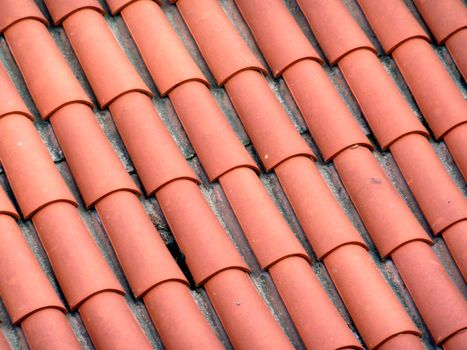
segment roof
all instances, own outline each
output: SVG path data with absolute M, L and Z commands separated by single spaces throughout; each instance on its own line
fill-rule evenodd
M 461 0 L 376 2 L 369 0 L 180 0 L 176 1 L 128 0 L 5 0 L 0 3 L 0 217 L 0 349 L 55 348 L 113 349 L 188 348 L 291 349 L 388 349 L 396 348 L 459 349 L 467 345 L 466 261 L 467 239 L 467 107 L 465 101 L 467 10 Z

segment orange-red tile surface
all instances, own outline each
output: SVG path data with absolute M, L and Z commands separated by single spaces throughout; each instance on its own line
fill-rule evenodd
M 467 350 L 467 209 L 465 180 L 467 176 L 467 112 L 465 78 L 467 70 L 467 9 L 463 0 L 325 0 L 2 0 L 0 8 L 0 238 L 0 349 L 289 349 L 396 349 Z

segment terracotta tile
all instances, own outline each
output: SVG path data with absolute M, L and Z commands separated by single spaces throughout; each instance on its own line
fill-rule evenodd
M 92 103 L 73 74 L 44 25 L 36 20 L 24 20 L 9 28 L 4 34 L 14 58 L 19 67 L 34 101 L 40 113 L 42 118 L 47 119 L 52 114 L 63 106 L 74 102 L 78 102 L 90 105 L 92 108 Z M 48 77 L 52 75 L 56 77 L 52 82 Z M 45 90 L 49 92 L 45 95 L 42 94 Z M 46 49 L 47 54 L 43 54 Z
M 83 69 L 98 100 L 101 108 L 105 108 L 119 97 L 131 91 L 144 93 L 152 97 L 152 93 L 131 65 L 117 43 L 106 23 L 102 15 L 94 9 L 86 8 L 74 13 L 63 21 L 63 27 Z M 102 61 L 98 61 L 93 58 L 95 53 L 100 51 L 100 55 L 107 55 L 101 57 Z M 114 84 L 108 84 L 106 77 L 113 77 Z M 107 43 L 103 49 L 99 43 Z
M 111 146 L 103 134 L 90 108 L 83 104 L 71 104 L 63 107 L 50 117 L 50 121 L 58 141 L 62 149 L 87 208 L 91 207 L 110 194 L 119 191 L 128 191 L 139 195 L 139 190 L 126 172 Z
M 78 307 L 84 324 L 96 348 L 122 349 L 153 349 L 143 332 L 136 322 L 134 318 L 129 317 L 130 311 L 124 297 L 121 294 L 112 292 L 105 292 L 96 294 L 85 301 Z M 106 319 L 106 323 L 101 321 Z
M 45 1 L 48 9 L 53 20 L 54 25 L 58 25 L 62 22 L 68 17 L 74 13 L 87 8 L 92 9 L 105 15 L 105 11 L 104 10 L 97 0 L 80 0 L 71 2 L 64 0 L 55 0 L 51 1 Z
M 66 310 L 53 289 L 40 267 L 15 221 L 17 215 L 15 211 L 7 211 L 11 205 L 2 189 L 0 189 L 0 204 L 2 208 L 0 216 L 0 229 L 2 233 L 2 241 L 0 257 L 2 268 L 0 272 L 0 296 L 8 311 L 12 322 L 17 325 L 21 325 L 23 331 L 31 348 L 38 348 L 42 346 L 61 345 L 67 349 L 81 349 L 64 314 Z M 0 341 L 0 347 L 5 346 L 1 340 Z M 43 331 L 48 328 L 55 331 Z M 47 317 L 46 323 L 43 318 Z
M 245 272 L 235 269 L 229 269 L 219 273 L 207 281 L 205 287 L 208 294 L 227 332 L 234 347 L 240 349 L 260 348 L 293 349 L 289 341 L 267 309 L 263 307 L 263 304 L 252 283 Z M 255 332 L 250 332 L 253 327 Z
M 82 349 L 81 345 L 79 344 L 74 335 L 63 312 L 52 308 L 46 308 L 36 312 L 24 320 L 21 324 L 22 329 L 27 340 L 30 349 L 55 348 L 74 350 Z
M 391 145 L 390 150 L 420 207 L 435 234 L 439 234 L 449 226 L 467 218 L 467 202 L 465 197 L 452 180 L 447 174 L 444 168 L 434 152 L 431 146 L 424 137 L 420 135 L 412 134 L 401 139 Z M 418 151 L 413 152 L 414 148 Z
M 263 164 L 268 172 L 286 159 L 296 156 L 307 156 L 315 160 L 315 156 L 307 144 L 299 135 L 282 107 L 275 97 L 267 83 L 261 74 L 253 70 L 245 70 L 234 76 L 225 83 L 225 88 L 234 106 L 260 157 Z M 261 100 L 261 104 L 256 102 Z
M 338 63 L 340 69 L 353 94 L 356 98 L 361 109 L 369 125 L 383 150 L 387 149 L 390 144 L 407 134 L 416 133 L 428 136 L 428 132 L 414 114 L 387 72 L 376 56 L 371 52 L 367 50 L 356 50 L 343 57 Z
M 297 1 L 309 23 L 312 31 L 319 43 L 330 64 L 333 65 L 346 55 L 353 51 L 360 49 L 366 49 L 376 54 L 376 50 L 347 11 L 340 0 L 321 1 L 307 0 L 297 0 Z
M 463 77 L 465 82 L 467 79 L 467 51 L 464 44 L 467 37 L 467 29 L 463 29 L 458 31 L 449 37 L 445 44 L 455 63 Z
M 405 283 L 436 343 L 440 344 L 451 336 L 465 328 L 467 320 L 466 303 L 464 298 L 460 292 L 452 283 L 449 276 L 444 269 L 430 247 L 422 242 L 413 242 L 403 246 L 391 255 Z M 429 293 L 425 292 L 429 289 Z
M 239 72 L 254 69 L 266 75 L 268 73 L 258 60 L 251 52 L 238 34 L 232 26 L 226 26 L 224 21 L 228 20 L 221 8 L 213 0 L 193 1 L 182 0 L 177 2 L 177 6 L 185 22 L 192 33 L 196 32 L 199 35 L 194 35 L 198 46 L 219 85 L 223 85 L 227 80 Z M 216 31 L 208 30 L 211 26 L 218 28 Z M 223 42 L 223 46 L 218 44 Z
M 0 119 L 0 157 L 3 167 L 8 175 L 9 181 L 24 217 L 29 218 L 38 211 L 53 202 L 67 202 L 77 207 L 75 199 L 53 164 L 48 153 L 30 120 L 23 115 L 11 114 Z
M 21 0 L 19 1 L 6 1 L 2 2 L 0 9 L 2 14 L 0 22 L 0 33 L 4 33 L 8 28 L 21 21 L 27 19 L 33 19 L 42 22 L 46 25 L 48 25 L 47 20 L 34 3 L 28 0 Z
M 341 58 L 338 64 L 373 131 L 383 149 L 389 146 L 402 173 L 421 209 L 435 234 L 439 234 L 444 229 L 465 217 L 465 198 L 441 165 L 425 137 L 416 134 L 426 134 L 407 103 L 374 54 L 367 50 L 356 50 Z M 462 121 L 466 103 L 460 97 L 459 111 L 450 115 L 456 122 L 446 123 L 452 127 Z M 308 18 L 312 27 L 327 28 L 327 24 L 318 17 Z M 396 52 L 410 45 L 424 44 L 424 40 L 412 39 L 396 48 Z M 440 192 L 429 194 L 425 190 L 430 187 L 429 183 L 439 184 Z M 351 16 L 339 15 L 342 20 L 353 21 Z M 417 152 L 413 152 L 413 148 L 414 142 L 421 147 Z M 444 214 L 434 215 L 435 206 Z M 377 32 L 383 29 L 382 23 L 379 23 Z M 371 12 L 375 9 L 377 5 L 371 5 Z M 405 7 L 399 5 L 399 11 L 403 11 Z M 422 94 L 428 93 L 426 89 L 422 89 Z M 457 92 L 454 86 L 454 97 Z M 433 96 L 428 103 L 434 101 Z M 424 187 L 423 193 L 419 190 Z M 306 6 L 302 6 L 306 12 Z M 337 30 L 343 31 L 341 27 Z M 340 7 L 345 8 L 341 3 Z
M 397 65 L 409 87 L 420 109 L 437 139 L 442 139 L 446 133 L 467 122 L 467 105 L 464 98 L 438 58 L 428 43 L 429 38 L 423 31 L 402 1 L 396 1 L 390 6 L 383 2 L 375 2 L 364 0 L 359 0 L 360 5 L 365 13 L 373 29 L 385 48 L 386 53 L 391 53 Z M 455 159 L 462 166 L 464 157 L 458 154 L 455 150 L 463 144 L 451 139 L 446 140 L 450 149 L 454 149 Z M 456 132 L 463 135 L 462 139 L 467 138 L 462 129 Z M 462 173 L 467 170 L 460 168 Z
M 307 262 L 300 257 L 294 256 L 280 261 L 270 268 L 270 273 L 279 292 L 291 316 L 299 331 L 303 341 L 306 346 L 318 349 L 341 348 L 346 348 L 361 349 L 360 345 L 348 328 L 320 285 L 316 277 L 309 268 Z
M 429 37 L 411 14 L 402 1 L 395 0 L 389 7 L 387 2 L 374 2 L 366 0 L 357 0 L 366 17 L 369 22 L 372 29 L 381 43 L 386 54 L 390 54 L 399 46 L 411 39 L 419 38 L 431 42 Z
M 275 78 L 280 76 L 286 69 L 299 61 L 307 59 L 315 60 L 320 63 L 322 62 L 319 56 L 296 24 L 292 16 L 276 16 L 274 15 L 284 7 L 280 2 L 269 2 L 269 6 L 266 7 L 258 5 L 254 2 L 248 6 L 241 6 L 245 2 L 240 1 L 236 1 L 243 16 L 249 18 L 248 25 L 255 28 L 253 34 L 257 42 L 261 42 L 261 50 L 273 72 Z M 275 18 L 275 25 L 267 27 L 259 25 L 266 18 Z M 279 40 L 261 40 L 266 37 L 277 37 Z M 295 38 L 295 40 L 287 40 L 287 38 Z M 257 15 L 261 12 L 262 16 Z
M 420 348 L 419 329 L 427 349 L 438 349 L 429 333 L 445 349 L 461 349 L 464 342 L 459 291 L 465 293 L 462 278 L 447 250 L 443 238 L 463 273 L 464 220 L 455 218 L 462 210 L 462 179 L 447 150 L 463 172 L 464 124 L 460 114 L 462 98 L 455 104 L 454 92 L 466 93 L 445 47 L 435 46 L 437 58 L 411 15 L 420 20 L 410 2 L 386 10 L 384 21 L 371 22 L 374 27 L 389 22 L 390 32 L 374 30 L 386 49 L 391 46 L 393 58 L 385 56 L 356 2 L 348 0 L 317 3 L 315 10 L 328 9 L 326 23 L 336 23 L 333 34 L 324 29 L 315 39 L 295 1 L 237 1 L 247 25 L 232 0 L 191 2 L 179 0 L 190 21 L 201 20 L 202 26 L 186 27 L 175 5 L 158 7 L 157 2 L 145 0 L 109 0 L 110 10 L 123 16 L 101 18 L 103 2 L 47 0 L 53 23 L 73 23 L 66 32 L 60 27 L 43 27 L 44 18 L 32 3 L 6 5 L 5 39 L 0 37 L 0 57 L 16 84 L 0 78 L 0 117 L 36 126 L 72 194 L 79 197 L 77 186 L 89 208 L 76 210 L 64 201 L 46 205 L 47 209 L 62 205 L 83 218 L 97 244 L 84 249 L 104 256 L 123 287 L 131 295 L 124 297 L 112 290 L 90 295 L 79 308 L 84 324 L 76 310 L 66 317 L 56 308 L 41 309 L 21 323 L 24 331 L 13 325 L 0 304 L 0 318 L 6 321 L 1 327 L 14 349 L 44 347 L 47 342 L 63 349 L 70 345 L 60 338 L 71 334 L 67 318 L 83 349 L 149 347 L 252 348 L 245 340 L 290 348 L 361 347 L 359 340 L 369 348 Z M 316 38 L 345 56 L 341 62 L 363 50 L 361 62 L 351 62 L 351 69 L 370 65 L 364 77 L 352 76 L 354 86 L 364 80 L 355 101 L 337 67 L 320 66 Z M 75 287 L 60 275 L 54 275 L 46 255 L 59 240 L 57 234 L 44 252 L 29 220 L 19 224 L 44 271 L 63 300 L 56 279 L 68 289 Z M 379 132 L 370 133 L 357 105 L 369 100 L 365 113 L 372 111 L 371 98 L 388 110 L 380 115 L 402 126 L 383 142 Z M 217 69 L 216 78 L 236 79 L 236 104 L 232 104 L 223 88 L 207 89 L 215 82 L 201 54 Z M 444 42 L 456 63 L 462 67 L 463 28 L 449 35 Z M 278 154 L 266 175 L 263 165 L 269 146 L 292 144 L 306 149 Z M 117 95 L 109 110 L 96 109 L 94 117 L 89 107 L 95 99 L 81 68 L 99 97 Z M 397 246 L 390 259 L 382 261 L 369 236 Z M 422 112 L 438 141 L 428 141 L 416 132 L 427 134 L 419 122 L 401 124 L 411 114 L 422 120 Z M 11 164 L 20 164 L 12 156 L 6 169 L 10 180 L 34 172 L 25 164 L 11 175 Z M 445 226 L 431 251 L 426 233 L 440 221 Z M 163 201 L 137 198 L 140 186 L 136 170 L 146 191 L 159 197 L 168 187 Z M 383 178 L 384 191 L 374 193 L 364 186 L 365 179 Z M 200 53 L 188 30 L 210 38 Z M 211 276 L 197 287 L 190 273 L 201 269 Z M 277 79 L 260 77 L 265 65 L 254 38 Z M 53 268 L 59 263 L 77 267 L 72 257 L 54 255 Z M 376 134 L 395 156 L 373 149 Z M 52 120 L 30 123 L 28 110 Z M 266 271 L 262 271 L 255 254 L 263 260 L 277 260 Z M 0 199 L 0 211 L 14 215 L 14 208 Z M 81 242 L 86 228 L 65 236 Z M 39 139 L 27 130 L 31 127 L 19 128 L 29 140 Z M 21 79 L 22 74 L 38 107 L 37 111 Z M 384 101 L 385 91 L 403 118 Z M 222 262 L 209 271 L 208 257 Z M 308 19 L 321 20 L 318 11 L 306 13 Z M 382 84 L 370 86 L 373 70 Z M 364 222 L 360 221 L 343 185 L 348 191 Z M 84 274 L 77 269 L 74 282 L 81 283 Z M 364 12 L 370 21 L 381 9 Z M 430 70 L 435 74 L 436 84 L 425 78 Z M 21 71 L 17 69 L 7 47 L 8 42 Z M 253 137 L 251 142 L 242 124 L 253 120 L 246 130 Z M 213 17 L 223 19 L 215 22 L 219 33 L 212 31 Z M 12 91 L 16 86 L 28 107 Z M 12 197 L 3 173 L 0 180 Z M 47 7 L 39 0 L 36 5 L 45 13 Z M 376 113 L 371 128 L 382 121 Z M 445 203 L 454 197 L 455 210 Z M 397 93 L 406 107 L 397 106 Z M 222 61 L 208 56 L 220 52 Z M 58 209 L 49 221 L 58 221 Z M 163 244 L 167 244 L 180 269 Z M 370 50 L 383 54 L 378 60 Z M 323 158 L 338 165 L 320 163 Z M 53 181 L 44 184 L 58 190 Z M 13 185 L 15 195 L 24 193 Z M 317 153 L 317 164 L 310 156 Z M 403 12 L 407 4 L 412 13 Z M 158 97 L 156 88 L 166 97 Z M 349 32 L 336 35 L 343 28 Z
M 178 179 L 189 179 L 199 184 L 199 180 L 187 163 L 157 114 L 150 100 L 142 94 L 135 92 L 122 96 L 111 104 L 110 109 L 114 121 L 146 191 L 147 195 L 152 195 L 166 184 Z
M 206 86 L 198 82 L 189 81 L 182 84 L 169 93 L 169 97 L 180 120 L 211 182 L 216 181 L 219 177 L 236 168 L 245 167 L 250 168 L 259 173 L 258 167 L 238 139 L 225 118 Z M 193 101 L 197 101 L 196 108 L 193 105 Z M 129 6 L 126 10 L 130 10 L 134 6 Z M 202 124 L 199 120 L 203 120 Z
M 366 249 L 366 245 L 358 233 L 354 228 L 327 187 L 314 163 L 307 158 L 303 157 L 294 157 L 282 163 L 276 167 L 275 172 L 293 208 L 318 259 L 322 259 L 336 249 L 347 244 L 354 244 L 362 246 Z
M 185 254 L 187 261 L 196 283 L 200 285 L 220 271 L 233 268 L 248 271 L 248 268 L 239 255 L 223 230 L 217 219 L 207 205 L 201 193 L 194 182 L 187 180 L 177 180 L 166 185 L 156 193 L 156 197 L 160 204 L 164 214 L 181 250 Z M 209 230 L 209 240 L 204 240 L 205 230 Z M 194 245 L 197 249 L 191 249 Z M 203 218 L 202 222 L 199 218 Z
M 142 56 L 149 71 L 161 95 L 165 96 L 175 87 L 187 81 L 198 81 L 204 83 L 209 86 L 208 82 L 181 42 L 163 13 L 159 6 L 150 1 L 138 1 L 133 4 L 124 8 L 121 14 L 135 41 L 139 51 Z M 172 54 L 177 51 L 177 55 Z
M 12 217 L 5 215 L 0 215 L 0 224 L 3 234 L 2 255 L 1 253 L 2 265 L 2 271 L 1 275 L 2 285 L 0 290 L 0 294 L 11 319 L 14 324 L 19 324 L 26 318 L 38 310 L 45 308 L 54 308 L 62 312 L 66 312 L 66 310 L 43 273 L 21 232 Z
M 155 287 L 143 297 L 145 303 L 164 344 L 167 348 L 178 349 L 188 348 L 199 349 L 222 349 L 222 347 L 207 323 L 198 309 L 191 296 L 187 291 L 186 287 L 176 282 L 168 282 Z M 205 326 L 204 330 L 199 327 L 194 327 L 194 325 Z
M 467 10 L 462 2 L 457 0 L 449 0 L 441 2 L 433 0 L 413 0 L 418 10 L 439 44 L 444 42 L 453 34 L 467 25 Z
M 283 72 L 283 77 L 303 116 L 314 139 L 319 146 L 325 160 L 329 161 L 341 151 L 353 145 L 360 145 L 373 149 L 372 145 L 359 126 L 344 103 L 321 67 L 316 63 L 309 60 L 304 60 L 291 66 Z M 309 82 L 314 82 L 311 84 L 306 84 Z
M 125 8 L 127 6 L 130 4 L 138 2 L 140 0 L 106 0 L 107 4 L 108 5 L 110 9 L 112 14 L 115 15 Z M 161 0 L 154 0 L 154 1 L 159 4 L 163 4 Z

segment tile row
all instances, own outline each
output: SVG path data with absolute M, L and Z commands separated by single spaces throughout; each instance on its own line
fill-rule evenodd
M 346 109 L 319 66 L 320 60 L 281 1 L 235 1 L 250 27 L 266 59 L 270 63 L 275 74 L 282 74 L 307 122 L 312 134 L 320 147 L 324 144 L 326 158 L 333 160 L 344 184 L 383 257 L 391 256 L 395 262 L 424 319 L 437 341 L 441 342 L 465 328 L 465 301 L 428 245 L 428 237 L 370 154 L 368 142 L 363 143 L 364 136 L 355 126 L 351 115 Z M 200 49 L 218 82 L 222 82 L 216 73 L 221 65 L 228 65 L 232 59 L 231 68 L 237 72 L 224 84 L 248 132 L 252 130 L 245 121 L 249 107 L 256 115 L 265 98 L 257 99 L 248 104 L 248 93 L 250 98 L 260 89 L 248 89 L 255 84 L 247 79 L 242 86 L 239 82 L 249 66 L 253 66 L 250 53 L 245 45 L 239 50 L 240 44 L 229 45 L 233 42 L 239 43 L 241 39 L 237 33 L 231 34 L 219 24 L 222 10 L 205 10 L 215 8 L 214 1 L 203 1 L 198 5 L 179 0 L 177 5 Z M 349 55 L 355 55 L 360 51 L 369 56 L 370 63 L 374 56 L 368 40 L 363 38 L 363 32 L 355 32 L 350 36 L 355 22 L 334 19 L 337 13 L 346 16 L 346 10 L 340 2 L 299 1 L 306 15 L 314 17 L 320 26 L 318 33 L 311 27 L 320 42 L 320 33 L 328 36 L 321 40 L 330 52 L 329 61 L 338 63 Z M 430 221 L 433 225 L 441 220 L 455 233 L 456 243 L 450 246 L 463 272 L 462 252 L 457 249 L 465 243 L 465 199 L 445 172 L 438 172 L 447 185 L 443 188 L 438 181 L 426 187 L 432 189 L 435 184 L 442 189 L 437 193 L 444 203 L 443 211 Z M 388 141 L 397 143 L 402 135 L 409 139 L 408 149 L 422 151 L 424 158 L 419 160 L 429 173 L 437 169 L 438 160 L 435 155 L 429 164 L 423 164 L 427 155 L 434 154 L 430 147 L 425 147 L 425 138 L 418 136 L 423 127 L 413 120 L 406 125 L 407 130 L 399 129 L 387 134 L 389 126 L 404 127 L 383 118 L 380 113 L 378 121 L 386 125 L 380 129 Z M 342 143 L 342 148 L 332 151 L 335 143 L 326 133 L 336 136 L 340 129 L 348 137 L 347 130 L 354 131 L 355 137 L 346 143 Z M 403 154 L 401 162 L 410 170 L 408 162 L 414 158 Z M 300 198 L 296 200 L 288 196 L 296 212 Z M 323 131 L 321 120 L 327 118 L 328 128 Z M 433 195 L 420 199 L 429 204 L 433 199 Z M 269 111 L 268 116 L 278 124 L 278 119 Z M 336 24 L 334 31 L 322 26 Z M 367 87 L 361 93 L 375 92 Z M 287 188 L 278 173 L 279 178 L 287 194 Z M 341 23 L 352 23 L 347 30 Z M 348 44 L 360 36 L 360 42 Z M 212 47 L 224 47 L 213 53 Z M 333 45 L 337 38 L 342 45 Z M 255 145 L 255 138 L 250 132 L 250 137 Z M 437 262 L 428 264 L 423 260 Z M 407 178 L 409 185 L 414 180 Z M 425 276 L 425 280 L 421 279 L 418 274 Z M 362 64 L 368 66 L 366 58 Z M 340 117 L 337 123 L 330 123 Z M 451 216 L 457 208 L 457 215 Z M 244 61 L 244 66 L 236 64 Z M 342 124 L 350 126 L 342 129 Z M 374 76 L 369 73 L 365 77 Z M 281 164 L 275 168 L 280 170 Z
M 362 142 L 363 135 L 355 125 L 353 118 L 319 66 L 319 58 L 281 1 L 251 1 L 235 0 L 274 74 L 282 75 L 326 160 L 332 160 L 353 202 L 382 256 L 391 256 L 397 267 L 435 340 L 440 343 L 466 327 L 465 302 L 436 257 L 427 244 L 430 240 L 372 157 L 368 141 Z M 299 4 L 330 63 L 339 65 L 381 146 L 390 148 L 401 170 L 435 233 L 442 233 L 465 278 L 466 270 L 464 257 L 466 233 L 466 199 L 446 173 L 424 136 L 426 132 L 418 122 L 374 55 L 375 50 L 340 1 L 299 0 Z M 391 12 L 399 10 L 396 5 L 380 11 L 391 24 L 402 16 L 396 15 L 391 19 Z M 359 1 L 374 7 L 385 7 L 386 2 Z M 465 115 L 465 102 L 460 94 L 459 110 Z M 455 86 L 452 91 L 454 102 L 459 94 Z M 337 140 L 342 140 L 340 147 L 336 147 Z M 394 47 L 388 36 L 389 47 Z M 379 27 L 385 21 L 376 21 Z M 392 35 L 397 31 L 387 32 Z
M 316 295 L 315 299 L 306 298 L 305 311 L 313 310 L 309 315 L 325 314 L 334 328 L 340 327 L 348 338 L 353 336 L 313 274 L 308 262 L 309 258 L 276 208 L 255 173 L 257 167 L 226 122 L 224 117 L 203 82 L 204 78 L 200 81 L 201 72 L 197 71 L 194 78 L 183 84 L 177 81 L 169 86 L 163 85 L 171 100 L 196 150 L 203 149 L 198 154 L 203 165 L 207 159 L 206 171 L 210 179 L 219 180 L 261 266 L 266 269 L 275 264 L 297 271 L 290 276 L 280 271 L 272 276 L 276 283 L 284 285 L 289 291 L 293 283 L 301 285 L 300 292 L 306 295 Z M 244 265 L 230 257 L 226 245 L 214 244 L 212 237 L 209 243 L 212 247 L 203 247 L 193 240 L 193 230 L 206 230 L 206 224 L 214 228 L 217 224 L 199 218 L 206 217 L 193 192 L 194 182 L 173 172 L 170 179 L 155 190 L 156 196 L 182 251 L 186 251 L 187 261 L 197 284 L 204 285 L 233 345 L 239 348 L 269 346 L 284 348 L 291 347 L 282 331 L 264 318 L 256 311 L 255 321 L 260 327 L 243 322 L 237 317 L 244 317 L 258 309 L 246 299 L 239 298 L 236 305 L 225 304 L 221 297 L 226 291 L 222 290 L 237 280 L 238 272 L 233 273 L 232 269 L 245 269 Z M 120 75 L 137 77 L 136 71 L 132 68 L 107 27 L 103 18 L 98 13 L 84 9 L 75 12 L 63 20 L 62 25 L 99 101 L 103 93 L 99 81 L 109 82 L 118 68 Z M 108 105 L 125 144 L 134 142 L 135 137 L 124 136 L 125 128 L 118 122 L 126 115 L 141 114 L 141 108 L 149 99 L 138 91 L 136 85 L 118 87 L 112 96 L 120 96 Z M 155 15 L 163 21 L 164 17 L 161 10 L 152 2 L 143 1 L 133 3 L 123 8 L 125 22 L 132 13 L 133 23 L 139 24 L 139 30 L 148 31 L 142 24 L 153 25 Z M 161 40 L 172 45 L 170 50 L 155 41 L 149 44 L 159 48 L 154 57 L 164 58 L 158 52 L 163 51 L 177 57 L 174 47 L 181 46 L 165 19 L 166 29 Z M 165 67 L 173 64 L 169 56 L 157 69 L 173 79 Z M 126 146 L 131 156 L 141 152 L 141 147 Z M 191 229 L 190 242 L 176 234 L 183 232 Z M 291 304 L 301 300 L 296 296 L 285 294 Z M 217 256 L 207 263 L 205 257 L 214 252 L 223 256 Z M 199 109 L 193 108 L 187 103 L 200 100 Z M 171 154 L 165 162 L 173 164 L 176 157 Z M 159 167 L 169 169 L 171 165 L 158 161 Z M 203 124 L 198 123 L 200 116 L 211 119 Z M 229 291 L 229 293 L 245 293 L 237 283 L 237 292 Z M 241 312 L 231 309 L 232 305 L 236 309 L 241 306 L 246 309 Z M 158 145 L 167 157 L 168 149 Z M 104 48 L 98 43 L 108 43 Z M 351 344 L 359 345 L 353 339 Z M 169 79 L 161 78 L 165 83 Z M 129 82 L 135 79 L 124 79 Z M 96 66 L 100 67 L 98 74 Z

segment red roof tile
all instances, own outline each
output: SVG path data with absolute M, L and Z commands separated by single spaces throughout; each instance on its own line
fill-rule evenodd
M 389 3 L 359 0 L 360 5 L 364 11 L 372 27 L 387 53 L 391 53 L 397 65 L 408 85 L 420 109 L 437 139 L 443 138 L 446 134 L 452 131 L 462 124 L 467 123 L 467 105 L 463 96 L 428 43 L 429 39 L 402 1 L 395 1 L 388 7 Z M 463 165 L 467 160 L 465 155 L 454 152 L 455 160 L 463 174 L 467 172 Z M 461 149 L 465 144 L 449 137 L 446 142 L 450 150 Z M 462 132 L 466 128 L 461 128 L 456 133 L 463 134 L 462 138 L 467 140 L 467 134 Z
M 97 0 L 80 0 L 71 2 L 66 0 L 56 0 L 49 3 L 48 9 L 55 25 L 59 25 L 62 21 L 76 12 L 87 8 L 95 10 L 105 16 L 105 12 L 104 10 Z
M 177 86 L 189 81 L 198 81 L 204 83 L 209 87 L 209 83 L 191 57 L 176 34 L 172 29 L 162 10 L 151 1 L 136 1 L 131 6 L 127 6 L 121 13 L 122 16 L 136 44 L 161 95 L 165 96 L 173 89 Z
M 251 53 L 246 44 L 241 38 L 232 26 L 225 26 L 224 22 L 227 18 L 220 7 L 204 1 L 186 1 L 182 0 L 177 2 L 176 4 L 189 29 L 192 33 L 196 32 L 199 35 L 193 35 L 215 78 L 218 84 L 222 85 L 230 78 L 240 71 L 249 70 L 253 69 L 265 74 L 268 73 L 255 56 Z M 209 30 L 213 27 L 218 28 L 215 30 Z
M 26 221 L 15 225 L 18 213 L 0 188 L 0 230 L 6 234 L 0 261 L 0 297 L 10 317 L 0 326 L 15 350 L 28 343 L 29 348 L 142 349 L 164 347 L 170 349 L 272 348 L 355 349 L 434 348 L 459 349 L 465 344 L 466 306 L 461 274 L 467 277 L 467 204 L 463 193 L 445 170 L 461 181 L 452 159 L 463 174 L 467 171 L 465 104 L 457 76 L 446 73 L 446 54 L 435 55 L 428 37 L 401 0 L 392 5 L 357 0 L 387 54 L 380 59 L 367 36 L 370 31 L 355 2 L 299 0 L 305 19 L 294 4 L 280 0 L 170 1 L 175 7 L 150 0 L 107 0 L 114 17 L 107 17 L 99 0 L 44 0 L 56 27 L 50 27 L 32 0 L 5 1 L 0 4 L 0 27 L 13 59 L 0 38 L 0 55 L 15 80 L 15 86 L 0 66 L 0 182 L 8 182 Z M 441 5 L 427 1 L 415 1 L 430 29 L 450 32 L 442 40 L 462 72 L 464 62 L 462 9 L 452 0 Z M 417 118 L 406 85 L 437 139 L 429 144 L 427 131 Z M 384 151 L 375 150 L 364 131 L 356 102 Z M 18 73 L 22 74 L 43 121 L 34 121 L 31 102 Z M 53 156 L 65 178 L 61 178 L 39 136 L 53 146 Z M 274 78 L 267 77 L 252 36 L 272 71 Z M 322 65 L 313 33 L 333 68 Z M 71 310 L 68 316 L 40 266 Z M 74 184 L 87 208 L 78 212 Z M 141 199 L 138 179 L 151 199 Z M 100 105 L 95 114 L 87 93 Z M 440 13 L 433 26 L 433 8 Z M 423 227 L 437 235 L 432 241 Z M 326 165 L 313 153 L 320 150 Z M 353 102 L 342 76 L 355 97 Z
M 196 184 L 188 178 L 184 177 L 172 179 L 159 185 L 155 190 L 157 198 L 182 251 L 186 254 L 187 263 L 197 284 L 200 285 L 211 279 L 215 275 L 230 276 L 229 270 L 249 270 L 246 266 L 231 243 L 226 237 L 221 227 L 212 213 L 204 203 L 201 194 L 196 188 Z M 118 115 L 117 120 L 117 127 L 122 131 L 122 125 L 118 123 L 118 118 L 128 118 L 128 113 L 149 111 L 153 109 L 147 96 L 135 92 L 139 89 L 125 89 L 126 83 L 139 77 L 135 70 L 129 69 L 129 61 L 125 59 L 115 40 L 111 37 L 102 17 L 93 15 L 86 9 L 74 14 L 63 22 L 64 28 L 97 96 L 103 95 L 99 87 L 106 81 L 105 87 L 110 91 L 123 91 L 115 94 L 109 100 L 111 112 Z M 277 325 L 269 320 L 271 316 L 263 311 L 257 318 L 259 323 L 262 318 L 267 326 L 264 333 L 258 335 L 271 343 L 270 334 L 277 334 L 278 340 L 285 337 L 277 332 Z M 237 327 L 227 327 L 227 332 L 231 335 L 231 339 L 240 339 L 244 341 Z M 115 69 L 96 69 L 99 65 L 107 67 L 108 61 L 104 55 L 109 55 L 115 63 Z M 88 27 L 93 27 L 97 35 L 108 36 L 99 41 L 94 40 L 95 35 L 89 36 L 86 31 Z M 113 79 L 116 69 L 127 69 L 122 74 L 128 77 L 120 81 Z M 224 325 L 235 318 L 232 312 L 228 310 L 227 316 L 221 312 L 220 317 L 224 320 Z M 178 156 L 167 158 L 171 155 L 165 152 L 165 164 L 173 163 Z M 206 224 L 210 227 L 211 233 L 208 240 L 204 239 L 205 233 L 203 228 Z M 256 308 L 265 310 L 263 305 L 255 301 Z M 95 52 L 101 52 L 97 65 Z M 88 25 L 82 26 L 83 18 L 87 20 Z M 136 106 L 134 110 L 129 110 L 128 105 Z M 94 44 L 105 41 L 105 46 Z M 250 334 L 254 329 L 248 328 Z M 190 235 L 186 232 L 189 227 Z M 147 163 L 142 165 L 147 168 Z M 166 152 L 171 149 L 163 149 Z M 152 154 L 156 151 L 151 149 Z M 244 287 L 249 289 L 248 284 Z M 106 83 L 112 81 L 111 85 Z M 160 161 L 157 166 L 161 166 Z

